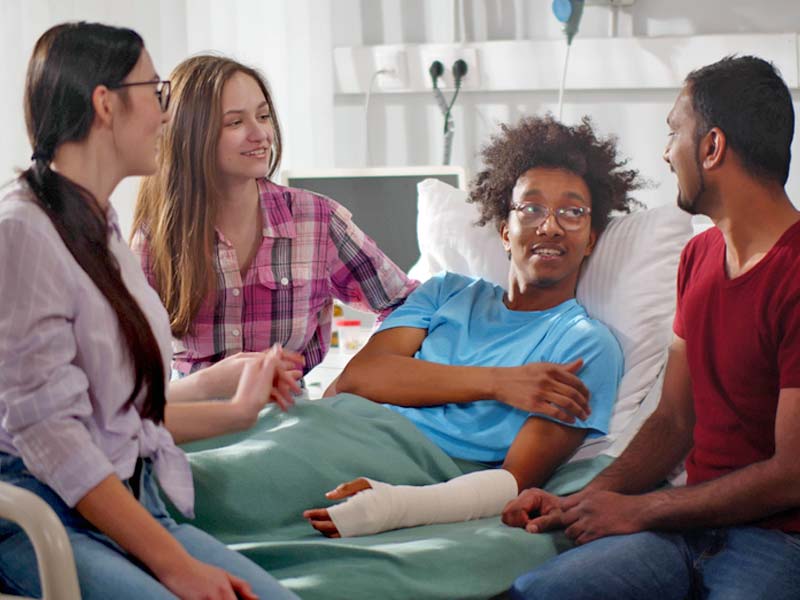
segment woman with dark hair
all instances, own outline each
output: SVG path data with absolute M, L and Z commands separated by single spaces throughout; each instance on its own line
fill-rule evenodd
M 167 313 L 144 279 L 137 261 L 122 240 L 108 196 L 125 176 L 151 174 L 155 169 L 156 148 L 169 100 L 169 81 L 160 81 L 141 39 L 134 31 L 97 24 L 71 23 L 50 28 L 37 42 L 29 64 L 25 94 L 26 125 L 34 151 L 31 165 L 5 192 L 0 203 L 0 253 L 5 258 L 0 274 L 0 480 L 31 490 L 51 506 L 69 532 L 83 598 L 294 598 L 255 564 L 190 525 L 177 525 L 167 514 L 155 481 L 183 515 L 193 515 L 193 484 L 188 462 L 171 437 L 183 442 L 246 426 L 271 396 L 284 407 L 296 387 L 290 365 L 294 357 L 278 348 L 222 365 L 210 377 L 187 379 L 169 391 L 169 400 L 222 395 L 242 373 L 230 403 L 167 405 L 166 374 L 171 353 Z M 40 594 L 33 547 L 18 527 L 0 520 L 0 582 L 13 591 L 32 597 Z M 215 427 L 187 416 L 190 412 L 219 415 Z
M 137 200 L 132 245 L 151 284 L 157 290 L 169 313 L 175 344 L 174 368 L 184 376 L 242 351 L 253 351 L 277 343 L 304 355 L 306 372 L 322 361 L 329 346 L 334 298 L 383 317 L 400 304 L 416 286 L 353 222 L 348 211 L 334 201 L 303 190 L 282 187 L 270 180 L 281 160 L 282 139 L 275 108 L 267 83 L 258 71 L 222 56 L 202 55 L 185 60 L 170 74 L 174 92 L 170 123 L 161 139 L 159 171 L 144 181 Z

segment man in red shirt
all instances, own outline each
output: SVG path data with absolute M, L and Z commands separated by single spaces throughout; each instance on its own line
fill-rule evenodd
M 566 498 L 553 497 L 537 489 L 526 490 L 504 510 L 504 522 L 536 532 L 562 527 L 578 546 L 516 580 L 511 598 L 634 598 L 683 599 L 688 597 L 800 599 L 800 215 L 783 189 L 788 176 L 795 115 L 789 90 L 772 65 L 756 57 L 729 57 L 690 73 L 667 119 L 670 132 L 664 156 L 678 180 L 678 206 L 693 214 L 707 214 L 717 226 L 692 239 L 683 252 L 678 277 L 678 304 L 660 404 L 620 458 L 579 493 Z M 685 457 L 688 481 L 685 487 L 654 490 Z

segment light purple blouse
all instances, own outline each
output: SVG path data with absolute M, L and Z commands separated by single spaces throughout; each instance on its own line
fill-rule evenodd
M 163 426 L 141 418 L 139 412 L 145 395 L 140 394 L 133 406 L 125 404 L 134 387 L 133 370 L 116 315 L 108 302 L 70 254 L 48 217 L 31 199 L 31 192 L 24 184 L 14 183 L 2 190 L 0 202 L 0 451 L 21 457 L 32 474 L 55 490 L 70 507 L 112 473 L 124 480 L 131 477 L 138 456 L 151 458 L 162 487 L 178 509 L 187 516 L 192 516 L 194 499 L 191 472 L 186 457 Z M 118 262 L 125 285 L 141 307 L 157 339 L 164 364 L 165 377 L 170 373 L 171 339 L 168 316 L 156 293 L 147 283 L 139 263 L 120 235 L 115 211 L 109 207 L 109 249 Z

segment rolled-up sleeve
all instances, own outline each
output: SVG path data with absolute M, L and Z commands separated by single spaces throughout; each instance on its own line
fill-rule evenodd
M 374 241 L 353 223 L 350 213 L 340 205 L 329 200 L 331 207 L 329 238 L 331 249 L 329 253 L 329 267 L 331 275 L 332 291 L 337 298 L 362 310 L 378 313 L 379 322 L 398 306 L 419 286 L 419 282 L 410 278 L 378 248 Z
M 89 491 L 114 471 L 113 465 L 93 440 L 86 423 L 93 410 L 89 396 L 86 373 L 77 365 L 79 352 L 73 325 L 78 295 L 75 289 L 75 264 L 54 233 L 45 231 L 43 224 L 8 218 L 0 219 L 0 255 L 3 259 L 0 271 L 0 412 L 5 442 L 11 444 L 32 474 L 55 490 L 69 506 L 73 506 Z

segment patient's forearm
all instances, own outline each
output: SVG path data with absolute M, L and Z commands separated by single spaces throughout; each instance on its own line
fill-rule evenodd
M 409 357 L 387 354 L 362 356 L 358 355 L 352 359 L 338 380 L 336 392 L 349 392 L 363 396 L 375 402 L 406 406 L 429 406 L 451 403 L 468 402 L 495 397 L 496 368 L 489 367 L 455 366 L 438 364 Z
M 391 485 L 370 480 L 372 489 L 360 492 L 343 503 L 329 508 L 328 514 L 342 537 L 367 535 L 395 529 L 429 524 L 457 522 L 494 516 L 500 514 L 505 504 L 517 495 L 518 487 L 514 476 L 504 469 L 492 469 L 467 474 L 442 483 L 424 486 Z

